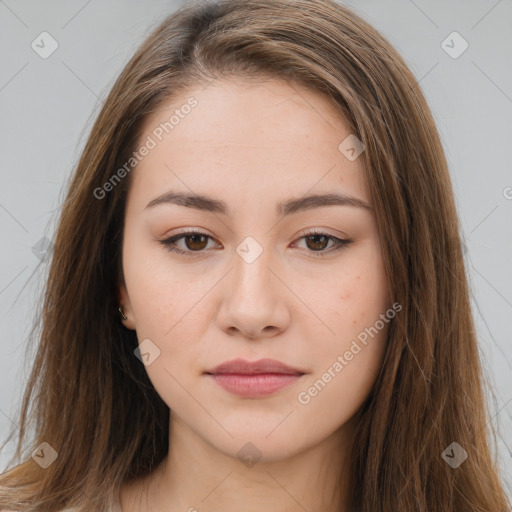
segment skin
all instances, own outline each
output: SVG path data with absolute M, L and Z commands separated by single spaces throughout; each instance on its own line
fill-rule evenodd
M 297 395 L 312 386 L 350 347 L 353 340 L 391 307 L 377 228 L 372 210 L 346 205 L 333 205 L 301 211 L 284 217 L 275 213 L 277 202 L 306 195 L 339 192 L 372 203 L 364 179 L 362 157 L 349 161 L 337 147 L 351 132 L 327 98 L 315 92 L 278 80 L 252 83 L 238 79 L 222 79 L 179 95 L 146 120 L 140 143 L 192 96 L 199 103 L 138 165 L 133 172 L 126 208 L 123 247 L 124 284 L 118 289 L 127 328 L 136 330 L 139 343 L 148 338 L 160 349 L 160 355 L 145 368 L 158 393 L 170 408 L 170 453 L 148 478 L 122 487 L 120 495 L 123 512 L 158 510 L 199 512 L 224 510 L 265 511 L 344 510 L 351 475 L 344 464 L 354 432 L 354 416 L 368 395 L 379 371 L 386 346 L 387 324 L 307 405 L 299 403 Z M 276 359 L 305 372 L 298 381 L 265 398 L 243 398 L 227 392 L 203 372 L 235 357 L 253 361 L 265 357 Z M 145 205 L 168 190 L 208 195 L 228 203 L 229 215 L 216 214 L 176 204 Z M 194 227 L 212 238 L 182 238 L 175 243 L 193 256 L 171 253 L 159 241 L 187 230 Z M 249 264 L 235 250 L 248 235 L 255 239 L 264 252 Z M 238 451 L 250 441 L 262 457 L 250 468 L 237 457 Z M 315 228 L 330 236 L 353 241 L 336 252 L 333 239 L 310 240 L 304 233 Z M 203 251 L 194 258 L 193 248 Z

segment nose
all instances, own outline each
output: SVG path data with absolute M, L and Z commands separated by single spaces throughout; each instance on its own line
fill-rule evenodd
M 219 328 L 233 336 L 238 336 L 254 340 L 273 337 L 285 331 L 290 321 L 290 311 L 287 303 L 289 293 L 283 283 L 276 275 L 278 271 L 277 266 L 272 258 L 271 249 L 266 248 L 255 261 L 248 262 L 236 252 L 233 257 L 233 268 L 224 281 L 222 289 L 222 300 L 217 319 Z

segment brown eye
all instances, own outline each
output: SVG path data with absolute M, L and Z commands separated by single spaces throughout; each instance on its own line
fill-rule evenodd
M 207 245 L 208 239 L 210 237 L 200 234 L 193 234 L 191 235 L 185 235 L 184 238 L 186 247 L 191 250 L 195 251 L 204 249 Z M 193 242 L 187 242 L 190 238 Z
M 320 231 L 312 231 L 307 233 L 303 233 L 299 240 L 304 243 L 306 254 L 312 257 L 322 257 L 336 252 L 345 248 L 352 243 L 352 239 L 341 239 Z
M 308 248 L 315 251 L 319 251 L 323 250 L 327 247 L 330 237 L 323 235 L 314 234 L 316 235 L 310 235 L 306 237 L 306 244 Z M 310 245 L 309 241 L 313 241 Z
M 199 256 L 204 253 L 209 241 L 213 239 L 208 235 L 204 233 L 193 231 L 182 233 L 161 241 L 160 242 L 166 249 L 172 252 L 189 256 Z

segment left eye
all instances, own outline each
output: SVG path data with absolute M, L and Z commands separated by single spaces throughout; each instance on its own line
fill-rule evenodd
M 159 242 L 169 251 L 190 256 L 195 256 L 204 251 L 208 244 L 208 240 L 213 240 L 213 238 L 203 232 L 191 231 L 175 235 Z M 318 257 L 315 253 L 319 253 L 319 256 L 339 250 L 350 244 L 353 240 L 345 239 L 341 239 L 325 233 L 313 231 L 302 235 L 299 240 L 305 239 L 307 247 L 314 257 Z M 178 247 L 177 242 L 183 240 L 185 240 L 185 249 Z M 329 250 L 325 250 L 331 240 L 333 244 Z

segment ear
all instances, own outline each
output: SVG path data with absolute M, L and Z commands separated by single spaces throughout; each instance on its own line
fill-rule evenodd
M 118 310 L 119 319 L 126 328 L 130 329 L 135 330 L 135 323 L 134 316 L 126 286 L 124 283 L 118 284 L 118 303 L 120 307 L 122 312 L 126 318 L 126 321 L 122 316 Z

